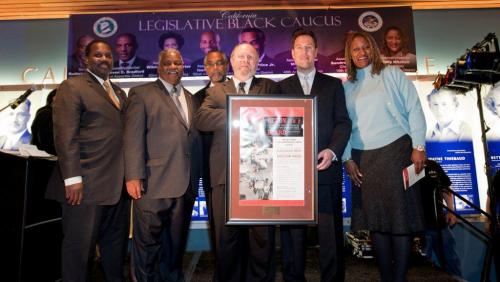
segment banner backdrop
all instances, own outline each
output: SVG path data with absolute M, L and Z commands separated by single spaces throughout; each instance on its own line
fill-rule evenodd
M 378 42 L 387 63 L 400 66 L 404 71 L 416 72 L 415 42 L 412 11 L 410 7 L 390 8 L 317 10 L 286 10 L 179 12 L 116 14 L 101 14 L 71 15 L 70 20 L 68 47 L 68 76 L 73 76 L 82 72 L 85 67 L 82 59 L 85 46 L 93 39 L 104 39 L 114 47 L 115 68 L 112 73 L 112 78 L 141 78 L 157 76 L 158 53 L 165 48 L 175 48 L 181 51 L 184 61 L 184 76 L 201 76 L 206 75 L 203 68 L 203 59 L 208 50 L 219 49 L 229 55 L 234 46 L 240 42 L 250 43 L 256 48 L 260 56 L 258 74 L 270 74 L 293 73 L 295 68 L 290 51 L 290 43 L 292 32 L 300 27 L 314 31 L 318 40 L 318 56 L 316 64 L 317 69 L 322 72 L 335 73 L 345 72 L 344 53 L 344 38 L 349 31 L 363 30 L 372 34 Z
M 488 129 L 486 133 L 487 142 L 489 153 L 490 159 L 490 163 L 492 170 L 492 175 L 495 175 L 496 172 L 500 170 L 500 83 L 496 83 L 495 87 L 491 87 L 485 92 L 483 88 L 485 95 L 483 99 L 483 104 L 485 120 L 486 125 Z

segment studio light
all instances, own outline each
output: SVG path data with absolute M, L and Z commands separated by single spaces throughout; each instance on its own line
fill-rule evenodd
M 471 48 L 466 50 L 465 54 L 459 57 L 455 63 L 451 65 L 445 77 L 447 87 L 469 89 L 473 86 L 479 84 L 494 84 L 500 80 L 500 52 L 498 44 L 498 39 L 494 33 L 489 33 L 484 40 L 476 44 Z

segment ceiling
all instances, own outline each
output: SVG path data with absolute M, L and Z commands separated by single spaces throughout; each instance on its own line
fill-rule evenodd
M 334 8 L 379 7 L 402 6 L 411 6 L 415 9 L 459 9 L 482 8 L 500 8 L 500 0 L 471 0 L 467 1 L 453 0 L 423 0 L 419 1 L 381 0 L 368 1 L 360 0 L 266 0 L 250 0 L 243 2 L 239 0 L 218 0 L 214 1 L 198 0 L 150 0 L 146 1 L 138 0 L 79 0 L 75 1 L 69 0 L 0 0 L 0 20 L 40 19 L 68 18 L 70 14 L 97 13 L 136 12 L 206 10 L 263 9 L 283 9 Z

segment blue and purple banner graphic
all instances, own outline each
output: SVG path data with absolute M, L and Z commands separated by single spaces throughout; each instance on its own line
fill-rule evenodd
M 439 163 L 450 179 L 452 183 L 451 188 L 463 197 L 477 206 L 480 206 L 479 197 L 477 187 L 477 180 L 472 139 L 468 141 L 444 142 L 427 142 L 427 153 L 429 158 Z M 455 208 L 458 214 L 478 214 L 478 212 L 468 205 L 468 204 L 456 197 L 455 198 Z
M 141 78 L 157 76 L 158 55 L 161 50 L 168 48 L 175 48 L 181 51 L 184 61 L 184 76 L 205 76 L 203 58 L 208 51 L 216 49 L 224 51 L 228 56 L 235 45 L 241 42 L 250 43 L 256 48 L 260 55 L 258 74 L 270 74 L 293 73 L 295 68 L 291 54 L 291 36 L 294 30 L 303 28 L 314 31 L 318 40 L 318 54 L 316 66 L 319 71 L 330 73 L 345 73 L 344 52 L 344 38 L 349 31 L 365 31 L 371 33 L 378 42 L 387 63 L 400 66 L 406 71 L 416 71 L 415 44 L 412 11 L 410 7 L 389 8 L 317 10 L 286 10 L 179 12 L 118 14 L 97 14 L 71 15 L 70 20 L 68 55 L 68 76 L 75 76 L 85 70 L 83 58 L 85 46 L 93 39 L 104 39 L 113 47 L 115 63 L 112 78 Z

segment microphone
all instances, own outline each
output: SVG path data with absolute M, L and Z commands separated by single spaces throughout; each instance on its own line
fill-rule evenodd
M 35 86 L 32 86 L 28 89 L 12 103 L 10 106 L 12 109 L 15 109 L 27 99 L 29 95 L 35 91 L 36 90 Z

